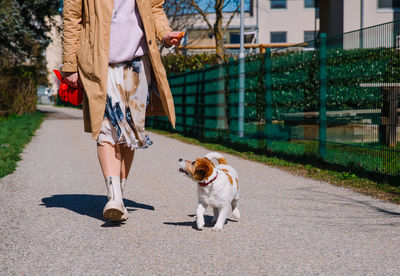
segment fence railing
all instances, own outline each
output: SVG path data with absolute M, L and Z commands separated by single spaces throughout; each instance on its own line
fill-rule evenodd
M 182 133 L 202 138 L 217 139 L 267 153 L 281 154 L 293 157 L 319 159 L 325 162 L 349 168 L 389 175 L 400 175 L 400 136 L 399 113 L 400 67 L 399 37 L 400 22 L 396 21 L 332 37 L 326 37 L 323 33 L 318 40 L 307 43 L 316 47 L 307 50 L 297 46 L 273 50 L 267 49 L 265 54 L 246 57 L 245 108 L 244 138 L 238 138 L 238 111 L 239 65 L 237 60 L 211 67 L 168 76 L 174 98 L 177 118 L 176 131 Z M 173 131 L 165 118 L 153 117 L 148 120 L 148 126 Z

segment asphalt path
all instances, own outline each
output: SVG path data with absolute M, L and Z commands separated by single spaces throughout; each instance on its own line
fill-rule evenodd
M 242 219 L 238 221 L 230 216 L 222 232 L 212 232 L 210 223 L 212 211 L 207 209 L 206 228 L 201 232 L 195 227 L 196 184 L 178 173 L 178 158 L 193 159 L 210 152 L 204 148 L 183 143 L 154 133 L 149 133 L 154 143 L 149 149 L 137 151 L 125 192 L 125 204 L 129 211 L 129 220 L 125 225 L 115 226 L 103 220 L 102 209 L 106 202 L 106 189 L 96 154 L 95 143 L 89 134 L 84 133 L 81 111 L 76 109 L 38 106 L 49 115 L 24 151 L 16 171 L 0 180 L 0 274 L 5 275 L 400 275 L 400 206 L 355 193 L 346 189 L 301 177 L 254 162 L 224 154 L 228 162 L 238 171 L 242 194 L 238 204 Z

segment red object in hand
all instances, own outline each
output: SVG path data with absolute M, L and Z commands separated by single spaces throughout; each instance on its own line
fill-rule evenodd
M 60 81 L 60 87 L 58 92 L 60 97 L 63 101 L 68 102 L 74 105 L 82 105 L 83 93 L 82 89 L 79 85 L 75 88 L 70 86 L 64 78 L 63 79 L 59 70 L 52 70 Z

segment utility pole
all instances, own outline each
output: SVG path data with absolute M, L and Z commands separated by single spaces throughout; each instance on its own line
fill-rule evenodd
M 244 109 L 245 87 L 245 65 L 244 42 L 244 0 L 241 0 L 240 13 L 240 42 L 239 65 L 239 100 L 238 113 L 239 111 L 238 118 L 238 136 L 243 138 L 244 134 Z
M 360 4 L 360 30 L 361 28 L 360 35 L 360 48 L 362 48 L 364 47 L 363 36 L 363 30 L 362 30 L 364 27 L 364 0 L 359 0 L 361 1 Z

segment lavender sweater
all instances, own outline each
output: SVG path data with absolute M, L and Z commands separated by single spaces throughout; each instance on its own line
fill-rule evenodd
M 110 63 L 117 63 L 131 60 L 136 57 L 142 56 L 147 53 L 148 50 L 143 29 L 143 25 L 136 4 L 136 0 L 114 0 L 114 9 L 111 21 L 110 41 L 109 60 Z

